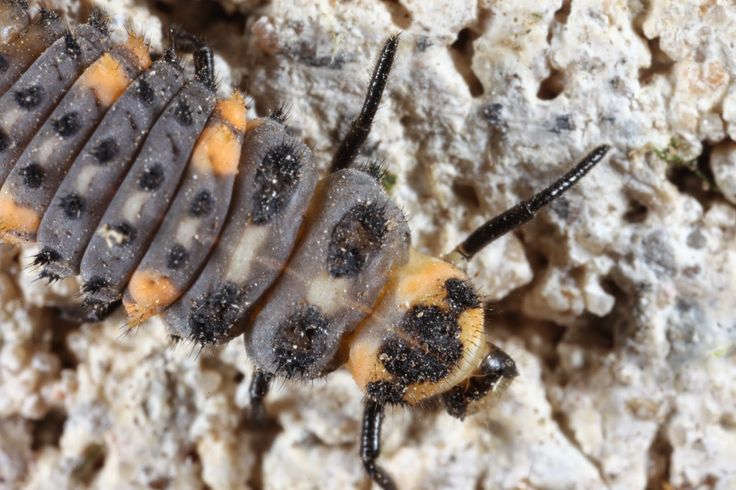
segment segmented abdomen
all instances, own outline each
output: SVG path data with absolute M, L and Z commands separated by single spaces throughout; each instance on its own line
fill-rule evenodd
M 238 93 L 219 101 L 211 85 L 199 79 L 188 79 L 177 60 L 168 55 L 152 64 L 146 45 L 135 35 L 124 45 L 112 45 L 104 25 L 96 21 L 66 33 L 57 15 L 43 10 L 36 19 L 20 18 L 14 2 L 0 2 L 1 33 L 9 39 L 0 52 L 0 228 L 4 241 L 15 243 L 37 241 L 41 247 L 35 262 L 49 280 L 80 274 L 88 306 L 108 305 L 122 299 L 132 326 L 160 313 L 173 336 L 203 343 L 224 342 L 246 331 L 246 347 L 258 366 L 268 371 L 309 378 L 322 375 L 336 365 L 344 337 L 369 315 L 390 272 L 408 260 L 409 234 L 405 219 L 374 178 L 363 172 L 347 168 L 319 181 L 309 148 L 289 134 L 278 117 L 246 121 L 244 100 Z

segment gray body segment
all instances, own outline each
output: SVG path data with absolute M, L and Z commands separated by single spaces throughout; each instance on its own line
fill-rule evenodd
M 73 36 L 69 33 L 53 43 L 31 66 L 13 86 L 10 90 L 0 97 L 0 137 L 8 142 L 0 147 L 0 182 L 4 182 L 27 143 L 70 87 L 77 79 L 84 69 L 97 59 L 109 46 L 108 38 L 90 25 L 82 25 Z
M 134 290 L 138 279 L 148 283 L 154 277 L 165 281 L 161 292 L 167 298 L 156 298 L 159 306 L 153 311 L 149 311 L 148 305 L 141 305 L 130 288 L 126 291 L 125 304 L 129 317 L 133 323 L 168 306 L 184 293 L 196 278 L 220 235 L 223 226 L 226 220 L 231 200 L 236 172 L 218 174 L 209 157 L 212 152 L 225 149 L 210 148 L 215 144 L 226 146 L 225 142 L 212 137 L 216 131 L 227 134 L 232 154 L 228 155 L 233 170 L 237 170 L 243 142 L 243 132 L 228 124 L 216 109 L 196 146 L 175 198 L 159 230 L 131 280 Z
M 4 94 L 17 80 L 28 67 L 56 40 L 64 34 L 65 28 L 60 16 L 50 10 L 42 10 L 38 17 L 8 42 L 3 42 L 0 46 L 0 95 Z
M 163 317 L 172 335 L 195 340 L 202 343 L 214 343 L 227 341 L 242 332 L 242 319 L 282 271 L 296 240 L 317 181 L 317 176 L 309 149 L 300 142 L 286 133 L 284 127 L 276 121 L 265 120 L 257 127 L 247 131 L 241 157 L 240 172 L 236 180 L 233 200 L 227 222 L 216 248 L 197 280 L 181 299 L 164 312 Z
M 195 143 L 215 105 L 215 96 L 211 89 L 197 81 L 191 81 L 173 98 L 151 130 L 141 151 L 106 211 L 84 254 L 81 264 L 81 273 L 88 301 L 110 302 L 119 300 L 131 275 L 146 251 L 172 200 Z
M 47 120 L 35 134 L 17 161 L 13 169 L 8 176 L 0 192 L 9 194 L 18 205 L 32 209 L 41 216 L 47 209 L 70 164 L 108 109 L 108 106 L 99 100 L 94 90 L 82 75 L 59 103 Z M 109 52 L 125 71 L 128 80 L 134 79 L 140 72 L 138 65 L 129 56 L 125 46 L 114 46 Z M 58 203 L 75 216 L 83 205 L 81 195 L 73 194 L 74 202 Z M 18 237 L 24 240 L 35 240 L 36 235 Z
M 109 110 L 68 171 L 54 197 L 55 204 L 48 208 L 39 227 L 38 238 L 42 251 L 47 252 L 46 269 L 49 274 L 63 277 L 77 274 L 84 251 L 99 222 L 153 125 L 171 99 L 184 84 L 185 77 L 178 65 L 161 59 L 134 81 Z M 84 203 L 78 214 L 72 215 L 60 204 L 75 194 L 83 197 Z
M 400 210 L 389 199 L 374 178 L 357 170 L 345 169 L 326 177 L 311 211 L 312 218 L 286 269 L 269 295 L 263 307 L 245 333 L 245 344 L 249 356 L 258 367 L 268 372 L 286 376 L 310 379 L 322 376 L 336 366 L 336 353 L 345 335 L 353 331 L 370 312 L 392 269 L 408 262 L 410 240 L 408 227 Z
M 11 40 L 23 29 L 27 26 L 30 20 L 27 10 L 22 2 L 14 0 L 0 0 L 0 44 L 8 43 Z

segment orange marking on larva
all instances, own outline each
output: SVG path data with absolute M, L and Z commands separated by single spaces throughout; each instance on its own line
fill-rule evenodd
M 103 106 L 109 106 L 122 94 L 129 84 L 130 80 L 120 62 L 113 57 L 110 53 L 105 53 L 83 73 L 82 78 L 84 84 L 95 93 L 96 98 Z
M 178 299 L 181 293 L 168 278 L 152 271 L 142 270 L 134 273 L 128 285 L 124 306 L 129 317 L 129 323 L 134 326 L 157 314 L 160 310 L 168 306 Z
M 246 116 L 245 103 L 243 96 L 239 93 L 235 92 L 230 98 L 218 101 L 216 110 L 224 120 L 228 122 L 240 133 L 244 133 L 248 124 Z
M 3 235 L 3 241 L 8 243 L 19 244 L 33 239 L 40 223 L 40 216 L 32 209 L 17 204 L 8 193 L 4 192 L 0 195 L 0 230 Z
M 192 162 L 199 169 L 204 172 L 212 171 L 215 175 L 233 175 L 237 173 L 240 156 L 241 146 L 240 142 L 236 136 L 226 125 L 220 122 L 216 122 L 207 126 L 200 137 L 194 150 L 192 156 Z
M 143 37 L 134 34 L 130 34 L 126 46 L 127 50 L 134 56 L 138 64 L 138 69 L 143 70 L 149 68 L 152 62 L 148 47 Z
M 400 302 L 406 301 L 410 304 L 428 304 L 428 298 L 435 298 L 435 302 L 431 302 L 432 305 L 444 298 L 446 294 L 443 285 L 446 280 L 452 278 L 463 278 L 463 273 L 448 263 L 438 259 L 424 255 L 412 250 L 409 263 L 396 273 L 397 286 L 397 295 Z

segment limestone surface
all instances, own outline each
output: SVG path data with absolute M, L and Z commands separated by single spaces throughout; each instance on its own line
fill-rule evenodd
M 403 489 L 736 489 L 736 150 L 736 6 L 729 0 L 390 0 L 299 0 L 228 0 L 204 2 L 100 1 L 118 26 L 141 30 L 159 50 L 171 22 L 205 37 L 216 50 L 221 90 L 239 87 L 251 97 L 251 113 L 263 115 L 285 103 L 289 127 L 313 149 L 322 170 L 361 104 L 374 59 L 387 35 L 402 33 L 398 59 L 372 132 L 359 159 L 384 161 L 396 183 L 390 193 L 409 215 L 414 246 L 437 255 L 447 252 L 475 227 L 552 181 L 594 146 L 604 142 L 614 147 L 610 157 L 527 226 L 489 246 L 470 265 L 469 274 L 489 303 L 488 335 L 516 359 L 521 375 L 502 400 L 462 422 L 440 413 L 394 409 L 386 417 L 381 461 Z M 77 301 L 75 279 L 46 287 L 28 266 L 33 249 L 0 248 L 0 487 L 31 489 L 54 488 L 369 489 L 358 454 L 362 395 L 344 370 L 309 384 L 278 381 L 266 404 L 273 423 L 258 429 L 247 423 L 248 389 L 252 370 L 240 339 L 215 349 L 172 343 L 156 318 L 128 334 L 120 312 L 101 324 L 75 325 L 61 321 L 52 308 Z M 73 20 L 90 9 L 90 1 L 54 0 Z

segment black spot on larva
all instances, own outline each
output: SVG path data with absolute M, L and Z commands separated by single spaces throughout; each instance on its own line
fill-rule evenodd
M 257 224 L 265 224 L 269 222 L 283 210 L 291 196 L 291 192 L 298 182 L 301 174 L 301 163 L 293 145 L 287 144 L 280 144 L 269 149 L 257 169 L 255 179 L 256 191 L 253 196 L 254 202 L 253 221 Z
M 10 145 L 10 138 L 4 130 L 0 129 L 0 152 L 4 152 Z
M 152 164 L 147 164 L 141 173 L 138 180 L 138 184 L 141 189 L 147 191 L 154 191 L 164 182 L 164 173 L 162 165 L 158 163 L 154 163 Z
M 172 246 L 169 251 L 167 259 L 167 268 L 175 270 L 179 269 L 185 265 L 189 257 L 189 253 L 185 247 L 177 243 Z
M 141 101 L 146 105 L 152 105 L 155 100 L 155 92 L 149 82 L 145 79 L 141 79 L 138 84 L 136 88 L 136 92 Z
M 92 276 L 89 280 L 82 285 L 82 292 L 86 294 L 93 294 L 105 288 L 109 287 L 109 281 L 101 276 Z
M 387 371 L 397 377 L 403 383 L 408 385 L 413 383 L 426 382 L 436 382 L 447 376 L 451 368 L 426 352 L 415 346 L 410 345 L 408 341 L 394 336 L 385 340 L 381 346 L 379 358 Z
M 8 69 L 9 65 L 9 63 L 5 56 L 4 57 L 1 53 L 0 56 L 0 72 L 4 72 Z
M 120 149 L 118 144 L 114 138 L 110 137 L 104 139 L 93 148 L 92 154 L 99 164 L 103 165 L 113 160 L 118 154 Z
M 17 90 L 14 93 L 15 102 L 22 108 L 26 110 L 31 110 L 38 106 L 42 102 L 44 95 L 44 89 L 38 85 L 33 85 L 26 88 Z
M 452 311 L 458 314 L 469 308 L 478 308 L 481 304 L 479 299 L 473 287 L 469 282 L 454 278 L 450 278 L 445 282 L 444 286 L 447 292 L 447 301 Z
M 210 192 L 206 190 L 198 192 L 192 200 L 190 206 L 190 214 L 196 217 L 204 217 L 211 213 L 214 207 L 214 199 Z
M 289 378 L 298 377 L 307 374 L 315 363 L 326 353 L 330 338 L 329 322 L 319 308 L 313 305 L 301 305 L 279 325 L 277 333 L 274 338 L 272 346 L 278 373 Z
M 387 222 L 384 207 L 372 203 L 357 205 L 347 211 L 332 230 L 330 241 L 328 245 L 327 262 L 328 270 L 333 277 L 354 277 L 362 270 L 372 254 L 380 249 L 385 235 Z
M 72 136 L 78 132 L 81 126 L 81 122 L 77 112 L 70 112 L 63 115 L 59 118 L 53 121 L 52 124 L 55 132 L 62 137 L 68 137 Z
M 44 247 L 39 252 L 34 258 L 33 265 L 38 266 L 43 266 L 55 261 L 60 260 L 61 256 L 59 252 L 49 247 Z
M 398 405 L 404 404 L 403 397 L 407 389 L 406 385 L 394 381 L 380 380 L 382 381 L 371 382 L 366 385 L 366 393 L 369 398 L 379 403 Z
M 435 306 L 417 305 L 407 312 L 402 319 L 399 328 L 411 335 L 412 339 L 418 341 L 421 347 L 445 366 L 452 367 L 459 361 L 462 355 L 462 345 L 459 339 L 460 331 L 455 312 L 449 312 Z
M 61 197 L 60 204 L 66 217 L 70 219 L 79 219 L 84 209 L 84 199 L 78 193 L 71 193 Z
M 218 287 L 214 292 L 207 294 L 195 301 L 190 314 L 189 323 L 192 339 L 202 344 L 212 344 L 226 337 L 234 325 L 240 318 L 241 308 L 239 304 L 240 288 L 234 283 L 226 282 Z
M 39 188 L 43 183 L 45 174 L 45 170 L 38 163 L 31 163 L 20 169 L 19 174 L 22 179 L 25 186 L 34 189 Z
M 72 33 L 68 33 L 64 35 L 65 43 L 65 49 L 68 55 L 75 58 L 79 57 L 81 54 L 81 48 L 75 37 L 74 37 Z
M 186 126 L 190 126 L 193 122 L 192 110 L 188 104 L 184 101 L 179 101 L 175 109 L 174 115 L 176 119 L 181 125 Z
M 110 230 L 116 234 L 113 241 L 116 245 L 120 246 L 124 246 L 130 243 L 135 240 L 136 236 L 136 231 L 134 227 L 129 223 L 125 221 L 120 222 L 110 226 Z

